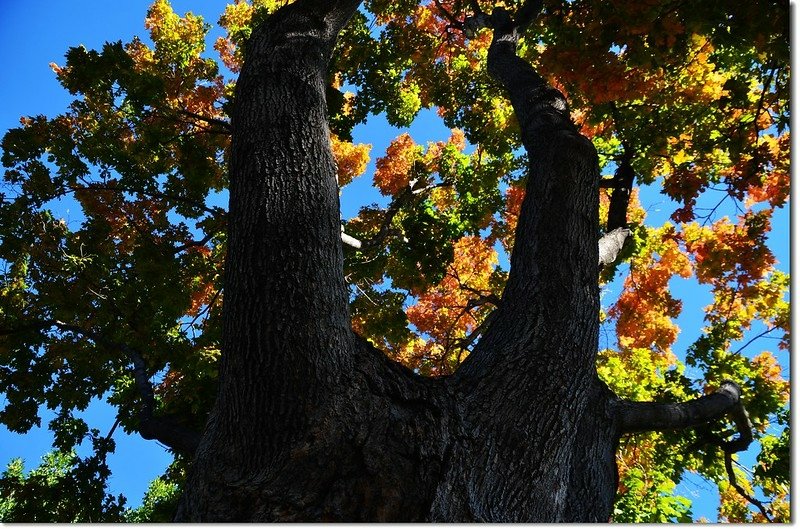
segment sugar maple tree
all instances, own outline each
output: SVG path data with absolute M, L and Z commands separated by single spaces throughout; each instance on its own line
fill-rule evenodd
M 204 49 L 209 25 L 196 15 L 177 16 L 166 0 L 157 0 L 146 13 L 150 42 L 108 43 L 100 51 L 72 48 L 54 72 L 76 100 L 59 117 L 27 116 L 3 138 L 4 184 L 0 252 L 6 268 L 0 292 L 0 388 L 6 398 L 0 419 L 11 431 L 25 432 L 38 423 L 40 405 L 53 409 L 54 454 L 27 476 L 15 461 L 0 479 L 0 516 L 5 520 L 108 521 L 190 519 L 344 519 L 689 521 L 692 501 L 675 491 L 682 476 L 693 472 L 719 485 L 722 521 L 788 521 L 788 385 L 774 354 L 789 344 L 788 275 L 778 270 L 767 240 L 774 210 L 784 207 L 789 196 L 788 4 L 766 1 L 743 3 L 649 1 L 501 2 L 451 0 L 339 2 L 241 0 L 224 8 L 214 55 Z M 118 426 L 169 446 L 176 460 L 152 485 L 141 508 L 130 511 L 104 488 L 113 441 L 74 415 L 98 397 L 117 407 Z M 402 132 L 382 154 L 353 141 L 353 128 L 378 113 L 402 129 L 429 107 L 452 129 L 451 137 L 422 146 Z M 686 352 L 674 351 L 682 305 L 672 292 L 675 278 L 693 279 L 712 293 L 701 334 Z M 337 190 L 364 173 L 375 155 L 374 184 L 383 199 L 340 223 Z M 659 186 L 675 209 L 662 225 L 649 225 L 639 188 Z M 52 214 L 53 201 L 67 195 L 79 203 L 84 216 L 77 229 Z M 754 435 L 760 447 L 753 472 L 737 464 L 736 455 Z M 598 293 L 608 283 L 621 285 L 618 299 L 601 308 Z M 95 454 L 79 459 L 73 449 L 89 437 Z M 600 323 L 616 335 L 597 350 Z M 750 352 L 768 336 L 778 339 L 756 355 Z M 230 208 L 220 206 L 219 194 L 230 189 Z

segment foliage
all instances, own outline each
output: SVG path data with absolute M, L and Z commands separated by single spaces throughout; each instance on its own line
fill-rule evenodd
M 180 491 L 184 480 L 180 462 L 175 462 L 164 475 L 153 480 L 146 491 L 140 507 L 125 511 L 124 522 L 135 523 L 167 523 L 172 521 L 180 495 Z
M 48 522 L 52 523 L 79 522 L 109 523 L 122 521 L 125 500 L 122 496 L 114 497 L 106 492 L 110 472 L 105 460 L 106 454 L 114 448 L 112 439 L 100 438 L 96 430 L 91 433 L 95 454 L 86 458 L 79 458 L 74 451 L 66 452 L 55 450 L 44 455 L 38 467 L 25 474 L 22 459 L 15 459 L 10 462 L 0 478 L 0 522 Z
M 27 475 L 16 459 L 0 480 L 0 518 L 22 521 L 166 521 L 179 491 L 184 460 L 152 483 L 141 507 L 123 514 L 123 500 L 105 495 L 105 454 L 114 447 L 95 436 L 95 455 L 81 460 L 72 451 L 90 430 L 71 414 L 106 394 L 126 432 L 137 431 L 143 398 L 133 376 L 134 349 L 152 374 L 161 374 L 155 389 L 156 415 L 179 417 L 184 426 L 200 430 L 212 403 L 219 349 L 229 132 L 227 113 L 252 26 L 285 2 L 237 0 L 223 9 L 214 57 L 204 49 L 209 26 L 200 16 L 175 14 L 166 0 L 155 0 L 146 15 L 149 38 L 107 44 L 99 51 L 70 47 L 63 65 L 51 65 L 59 81 L 76 98 L 63 115 L 26 117 L 1 140 L 5 182 L 0 211 L 0 256 L 5 266 L 0 293 L 0 390 L 6 396 L 0 422 L 20 434 L 39 424 L 39 406 L 60 411 L 51 425 L 57 449 Z M 601 287 L 621 292 L 599 317 L 613 335 L 598 354 L 598 374 L 622 398 L 670 402 L 688 400 L 731 379 L 741 384 L 761 448 L 753 474 L 738 477 L 756 495 L 770 497 L 773 518 L 788 520 L 788 385 L 776 355 L 789 347 L 788 275 L 777 267 L 769 239 L 773 214 L 789 200 L 788 5 L 782 3 L 550 1 L 523 40 L 519 52 L 568 97 L 575 122 L 597 148 L 604 174 L 610 175 L 624 158 L 630 158 L 638 180 L 627 212 L 633 238 L 620 261 L 600 274 Z M 526 180 L 518 130 L 510 104 L 485 72 L 490 31 L 467 38 L 455 23 L 470 11 L 461 0 L 422 2 L 369 0 L 355 16 L 337 44 L 327 95 L 339 184 L 345 186 L 368 170 L 371 145 L 353 143 L 353 128 L 379 113 L 402 130 L 424 109 L 434 109 L 452 132 L 448 140 L 421 145 L 402 132 L 376 160 L 372 181 L 382 198 L 343 223 L 345 232 L 363 242 L 361 249 L 345 249 L 345 274 L 352 288 L 353 327 L 396 359 L 426 375 L 447 375 L 466 357 L 501 296 Z M 615 521 L 688 521 L 692 502 L 675 491 L 683 475 L 693 473 L 720 484 L 721 520 L 758 521 L 764 518 L 729 485 L 721 454 L 703 438 L 728 428 L 720 423 L 705 431 L 639 435 L 624 439 L 619 451 L 620 486 Z M 683 306 L 673 287 L 682 280 L 711 295 L 702 332 L 687 351 L 674 351 Z M 656 188 L 670 201 L 671 216 L 653 222 L 639 201 Z M 78 203 L 83 218 L 69 225 L 52 212 L 66 196 Z M 776 347 L 753 355 L 750 349 L 768 337 L 778 338 Z M 605 223 L 610 191 L 601 190 L 600 222 Z

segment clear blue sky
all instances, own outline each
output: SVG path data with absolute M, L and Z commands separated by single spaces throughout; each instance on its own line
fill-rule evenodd
M 0 134 L 18 125 L 20 116 L 42 114 L 53 116 L 64 111 L 72 97 L 57 82 L 49 66 L 49 62 L 64 63 L 64 54 L 68 47 L 82 44 L 91 49 L 99 49 L 105 41 L 130 40 L 135 34 L 147 41 L 143 21 L 149 2 L 144 0 L 125 0 L 113 3 L 97 0 L 44 1 L 28 2 L 4 0 L 0 3 L 0 102 Z M 110 483 L 112 494 L 124 493 L 132 506 L 138 505 L 149 481 L 158 475 L 170 461 L 169 455 L 156 443 L 116 431 L 117 451 L 109 460 L 113 473 Z M 361 205 L 384 200 L 371 186 L 371 174 L 375 158 L 383 153 L 389 142 L 399 131 L 387 125 L 380 116 L 355 130 L 355 140 L 373 144 L 372 161 L 365 175 L 346 188 L 342 196 L 343 218 L 353 217 Z M 12 434 L 0 426 L 0 466 L 4 466 L 12 457 L 23 457 L 28 468 L 36 466 L 41 456 L 50 449 L 52 439 L 45 427 L 51 416 L 43 413 L 43 428 L 35 429 L 25 436 Z M 684 351 L 698 336 L 702 325 L 702 308 L 710 302 L 709 294 L 691 281 L 675 280 L 674 292 L 684 303 L 684 312 L 677 322 L 683 330 L 675 347 L 676 352 Z M 716 520 L 716 488 L 692 478 L 681 483 L 679 493 L 691 496 L 693 490 L 701 495 L 694 508 L 695 515 Z M 789 216 L 787 207 L 774 218 L 771 244 L 782 270 L 789 272 Z M 449 131 L 431 111 L 417 119 L 409 131 L 417 143 L 448 138 Z M 642 192 L 642 203 L 648 211 L 650 224 L 661 224 L 675 208 L 653 188 Z M 173 7 L 180 14 L 192 10 L 214 25 L 226 2 L 219 0 L 200 2 L 172 0 Z M 114 410 L 100 402 L 89 408 L 84 416 L 91 426 L 106 432 L 114 423 Z M 610 284 L 603 300 L 604 306 L 612 303 L 620 291 L 621 281 Z M 788 373 L 788 352 L 777 357 Z M 209 45 L 219 33 L 215 27 L 209 38 Z M 759 344 L 754 344 L 751 354 L 760 351 Z

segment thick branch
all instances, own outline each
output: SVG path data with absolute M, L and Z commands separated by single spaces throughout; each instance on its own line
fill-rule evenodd
M 509 275 L 497 316 L 455 376 L 464 380 L 482 377 L 497 362 L 509 361 L 509 369 L 533 373 L 533 369 L 550 370 L 567 363 L 577 370 L 591 371 L 596 353 L 597 311 L 599 305 L 596 292 L 586 285 L 596 284 L 598 260 L 597 222 L 599 169 L 595 150 L 591 142 L 580 134 L 571 119 L 566 98 L 560 91 L 550 86 L 533 66 L 515 53 L 520 33 L 510 13 L 500 8 L 495 8 L 488 22 L 493 29 L 493 39 L 488 52 L 487 69 L 507 94 L 519 123 L 523 145 L 529 157 L 527 186 L 517 225 Z M 533 19 L 534 2 L 524 7 L 531 11 L 516 16 L 527 25 Z M 551 373 L 539 373 L 543 377 L 550 378 Z M 569 335 L 569 340 L 555 339 Z M 530 367 L 520 365 L 530 362 Z
M 603 235 L 599 241 L 599 266 L 604 267 L 614 262 L 625 243 L 631 232 L 627 228 L 619 227 L 612 231 Z
M 484 13 L 476 1 L 471 2 L 472 7 L 474 14 L 466 18 L 463 24 L 464 28 L 471 34 L 475 33 L 479 30 L 485 28 L 489 28 L 505 30 L 512 30 L 516 33 L 521 34 L 536 18 L 541 12 L 543 5 L 543 0 L 527 0 L 515 13 L 513 19 L 509 16 L 505 10 L 501 8 L 494 10 L 490 16 Z
M 627 212 L 635 174 L 631 164 L 631 155 L 626 151 L 615 173 L 612 186 L 613 190 L 611 195 L 606 230 L 610 232 L 619 228 L 625 228 L 627 225 Z
M 362 0 L 339 0 L 337 1 L 325 0 L 320 3 L 324 6 L 330 6 L 330 10 L 326 14 L 326 20 L 331 36 L 335 39 L 358 8 Z
M 725 441 L 712 437 L 712 442 L 723 449 L 727 476 L 732 487 L 745 499 L 758 508 L 768 521 L 772 521 L 764 505 L 758 500 L 747 493 L 742 486 L 738 484 L 732 465 L 732 454 L 747 449 L 753 439 L 752 432 L 753 428 L 748 415 L 741 401 L 741 390 L 734 382 L 727 381 L 714 393 L 685 403 L 669 404 L 623 402 L 620 413 L 621 430 L 628 433 L 647 431 L 678 429 L 702 425 L 729 413 L 737 429 L 738 435 L 734 440 Z
M 172 419 L 165 417 L 154 417 L 155 402 L 153 389 L 149 379 L 146 363 L 141 353 L 136 349 L 126 344 L 112 341 L 90 330 L 58 321 L 52 319 L 51 325 L 62 330 L 82 335 L 107 348 L 121 350 L 126 354 L 133 365 L 133 373 L 137 388 L 142 399 L 142 407 L 139 414 L 140 421 L 139 430 L 141 436 L 148 440 L 156 440 L 176 451 L 191 454 L 196 450 L 200 437 L 198 433 L 180 426 Z
M 139 414 L 140 421 L 139 432 L 144 439 L 156 440 L 176 451 L 189 454 L 193 454 L 199 442 L 200 435 L 179 425 L 172 419 L 165 417 L 154 417 L 155 400 L 152 386 L 149 380 L 146 364 L 142 355 L 138 350 L 128 345 L 110 340 L 91 330 L 57 320 L 44 320 L 14 329 L 0 329 L 0 335 L 8 335 L 31 330 L 44 330 L 54 327 L 62 331 L 77 334 L 85 337 L 106 348 L 119 350 L 125 353 L 133 366 L 133 374 L 137 389 L 142 400 L 142 407 Z
M 119 349 L 125 353 L 133 365 L 133 373 L 137 388 L 142 399 L 142 407 L 139 414 L 140 421 L 139 430 L 141 436 L 148 440 L 156 440 L 176 451 L 191 454 L 196 450 L 200 437 L 198 433 L 180 426 L 171 418 L 154 416 L 155 402 L 153 389 L 149 379 L 146 363 L 141 353 L 136 349 L 126 344 L 111 341 L 93 331 L 54 320 L 48 323 L 62 330 L 82 335 L 101 345 L 110 349 Z
M 737 438 L 722 445 L 727 452 L 737 452 L 746 450 L 753 439 L 752 431 L 753 427 L 749 419 L 749 416 L 740 399 L 730 412 L 730 415 L 733 420 L 739 434 Z
M 518 32 L 523 32 L 538 15 L 541 11 L 543 6 L 543 0 L 526 0 L 522 6 L 517 11 L 514 18 L 514 22 Z
M 599 187 L 602 189 L 614 188 L 617 181 L 613 178 L 602 178 L 599 183 Z
M 359 240 L 349 235 L 344 232 L 344 227 L 342 227 L 341 239 L 343 243 L 354 248 L 359 249 L 362 247 L 362 242 Z
M 286 5 L 273 15 L 273 21 L 287 21 L 293 17 L 297 17 L 285 27 L 290 27 L 296 23 L 300 23 L 294 28 L 304 31 L 314 26 L 319 29 L 323 29 L 324 33 L 320 35 L 326 40 L 333 42 L 355 12 L 362 0 L 300 0 L 294 3 Z M 325 26 L 319 27 L 320 22 Z
M 194 455 L 200 440 L 200 434 L 192 430 L 190 430 L 178 424 L 175 417 L 171 416 L 157 417 L 151 417 L 144 420 L 140 420 L 139 432 L 142 437 L 147 440 L 155 440 L 165 445 L 174 451 L 190 455 Z
M 509 13 L 502 9 L 494 9 L 490 22 L 494 30 L 493 40 L 488 53 L 487 67 L 490 75 L 504 86 L 510 99 L 520 126 L 524 147 L 530 152 L 537 143 L 555 130 L 562 129 L 573 132 L 577 130 L 571 120 L 566 99 L 560 91 L 548 85 L 529 63 L 515 53 L 520 34 Z
M 633 155 L 632 149 L 628 141 L 622 134 L 620 128 L 622 120 L 616 104 L 612 103 L 611 108 L 614 121 L 623 149 L 623 154 L 610 186 L 613 190 L 610 200 L 606 231 L 610 232 L 615 229 L 627 227 L 627 211 L 635 175 L 631 162 Z
M 672 430 L 698 426 L 722 417 L 730 412 L 739 432 L 739 437 L 724 447 L 735 452 L 746 448 L 752 440 L 752 428 L 740 401 L 741 391 L 738 385 L 730 381 L 725 381 L 716 392 L 685 403 L 661 403 L 621 401 L 618 414 L 621 433 L 633 433 L 638 432 Z
M 738 494 L 751 504 L 758 508 L 767 521 L 773 521 L 763 503 L 749 494 L 738 482 L 733 467 L 733 460 L 732 455 L 737 452 L 746 450 L 753 439 L 752 433 L 753 427 L 745 408 L 739 400 L 730 413 L 732 419 L 739 434 L 734 440 L 726 441 L 721 439 L 709 431 L 700 431 L 700 440 L 689 447 L 690 451 L 705 444 L 711 444 L 723 449 L 726 472 L 730 485 L 736 490 Z

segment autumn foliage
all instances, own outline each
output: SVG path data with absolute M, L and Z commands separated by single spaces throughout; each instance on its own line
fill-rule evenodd
M 225 244 L 229 105 L 252 25 L 285 3 L 271 0 L 237 1 L 225 7 L 215 29 L 197 14 L 176 14 L 166 0 L 155 0 L 145 15 L 147 36 L 93 50 L 70 48 L 54 74 L 75 99 L 61 116 L 26 116 L 2 138 L 3 181 L 0 256 L 6 269 L 0 287 L 0 387 L 5 396 L 0 422 L 20 434 L 39 423 L 40 405 L 58 412 L 51 425 L 58 454 L 68 454 L 86 438 L 95 442 L 95 459 L 53 459 L 51 488 L 66 487 L 69 480 L 106 480 L 105 454 L 114 449 L 74 413 L 100 397 L 117 406 L 120 428 L 136 432 L 142 396 L 131 372 L 134 349 L 154 379 L 155 406 L 159 414 L 189 417 L 187 426 L 202 428 L 212 401 L 219 347 Z M 725 378 L 740 383 L 760 446 L 735 468 L 738 485 L 762 502 L 770 519 L 788 521 L 789 267 L 775 256 L 786 244 L 785 210 L 789 198 L 788 5 L 764 2 L 591 1 L 545 2 L 544 13 L 522 40 L 519 53 L 568 97 L 575 123 L 597 148 L 604 178 L 610 178 L 623 159 L 629 159 L 637 177 L 626 220 L 633 234 L 617 262 L 598 273 L 603 325 L 597 361 L 599 375 L 621 398 L 681 402 L 717 388 Z M 372 179 L 375 191 L 354 218 L 343 219 L 343 230 L 363 245 L 343 248 L 354 329 L 398 361 L 426 376 L 450 375 L 467 356 L 501 299 L 527 179 L 518 128 L 509 102 L 485 71 L 490 32 L 467 35 L 456 23 L 470 12 L 469 3 L 456 0 L 413 2 L 371 0 L 353 17 L 334 52 L 328 95 L 332 147 L 340 188 L 360 178 Z M 764 513 L 732 486 L 720 450 L 703 440 L 729 427 L 722 422 L 703 429 L 625 437 L 617 457 L 620 475 L 615 521 L 691 521 L 691 484 L 701 477 L 719 487 L 721 521 L 767 521 Z M 182 484 L 187 459 L 177 455 L 174 464 L 153 486 L 149 510 L 127 513 L 159 521 Z M 12 464 L 0 480 L 0 498 L 15 491 L 17 500 L 0 500 L 0 517 L 14 520 L 33 481 Z M 437 116 L 452 133 L 440 141 L 418 144 L 406 129 L 421 112 Z M 396 128 L 396 137 L 381 151 L 358 126 L 379 114 Z M 100 517 L 122 519 L 121 503 L 101 490 L 92 492 Z M 82 216 L 68 223 L 58 217 L 59 200 L 75 200 Z M 598 238 L 608 215 L 610 189 L 601 189 Z M 687 315 L 684 306 L 697 294 L 706 306 Z M 78 509 L 66 517 L 87 521 Z M 211 30 L 214 50 L 205 47 Z

